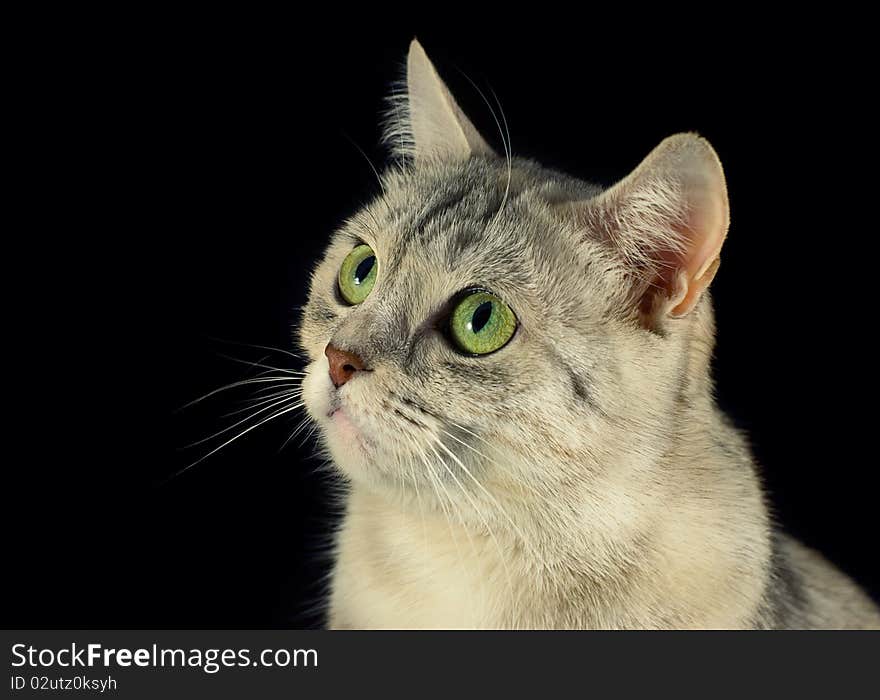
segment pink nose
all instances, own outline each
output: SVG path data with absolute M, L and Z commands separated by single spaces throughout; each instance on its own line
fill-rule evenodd
M 355 372 L 365 370 L 365 365 L 362 359 L 355 354 L 335 347 L 329 343 L 325 350 L 329 363 L 329 374 L 334 385 L 337 389 L 342 386 L 354 376 Z

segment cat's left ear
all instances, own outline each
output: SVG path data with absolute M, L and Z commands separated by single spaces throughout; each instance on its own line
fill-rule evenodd
M 391 98 L 391 107 L 388 112 L 385 138 L 391 145 L 396 155 L 410 157 L 417 162 L 430 159 L 447 160 L 465 160 L 474 154 L 490 156 L 494 155 L 493 151 L 459 107 L 418 41 L 414 39 L 411 43 L 407 59 L 405 91 Z
M 592 200 L 581 203 L 578 217 L 622 256 L 638 286 L 640 310 L 654 321 L 662 317 L 682 317 L 692 310 L 716 274 L 720 263 L 720 252 L 729 227 L 729 207 L 724 174 L 717 154 L 708 141 L 692 133 L 684 133 L 667 138 L 649 154 L 630 175 Z

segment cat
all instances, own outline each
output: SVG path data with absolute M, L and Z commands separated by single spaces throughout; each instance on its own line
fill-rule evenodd
M 730 222 L 725 177 L 711 144 L 690 132 L 665 139 L 628 177 L 604 191 L 528 160 L 497 155 L 460 109 L 418 42 L 412 41 L 407 59 L 406 84 L 389 109 L 387 137 L 397 158 L 381 176 L 382 193 L 339 228 L 314 272 L 298 340 L 308 359 L 302 389 L 308 416 L 317 424 L 320 445 L 347 482 L 344 518 L 336 537 L 328 617 L 333 628 L 880 628 L 879 609 L 858 586 L 817 554 L 783 533 L 772 521 L 756 467 L 745 439 L 715 405 L 709 368 L 715 333 L 709 288 Z

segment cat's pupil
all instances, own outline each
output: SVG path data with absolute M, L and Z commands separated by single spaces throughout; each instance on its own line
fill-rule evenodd
M 480 332 L 489 320 L 491 316 L 493 305 L 491 301 L 484 302 L 474 311 L 471 322 L 471 328 L 474 333 Z
M 368 276 L 374 265 L 376 260 L 375 256 L 369 256 L 359 263 L 355 271 L 355 275 L 354 280 L 355 284 L 361 284 L 366 278 Z

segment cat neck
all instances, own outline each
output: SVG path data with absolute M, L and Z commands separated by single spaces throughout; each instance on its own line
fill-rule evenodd
M 348 594 L 369 596 L 357 610 L 375 612 L 377 619 L 359 621 L 364 626 L 490 627 L 523 626 L 633 627 L 668 626 L 747 627 L 758 608 L 768 575 L 769 525 L 763 499 L 742 440 L 716 412 L 696 443 L 692 434 L 672 451 L 669 464 L 659 465 L 668 477 L 648 488 L 625 483 L 596 485 L 577 507 L 547 499 L 537 502 L 499 498 L 494 512 L 485 505 L 481 518 L 467 512 L 465 505 L 448 499 L 444 507 L 430 505 L 424 493 L 420 503 L 356 485 L 351 488 L 345 521 L 340 532 L 337 586 Z M 400 619 L 401 600 L 432 601 L 410 609 L 432 619 Z M 346 577 L 345 571 L 356 571 L 358 576 Z

